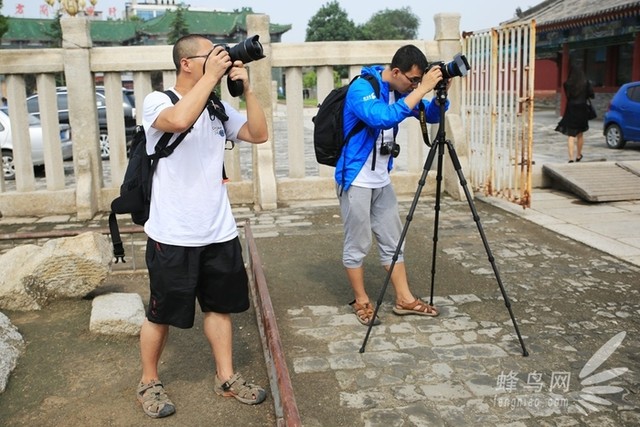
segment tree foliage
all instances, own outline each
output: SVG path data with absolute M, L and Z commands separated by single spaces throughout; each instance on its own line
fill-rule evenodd
M 420 18 L 412 12 L 410 7 L 404 7 L 400 9 L 385 9 L 374 14 L 365 24 L 360 27 L 362 38 L 366 40 L 412 40 L 417 39 L 418 33 L 418 29 L 420 22 Z
M 52 47 L 58 47 L 58 48 L 62 46 L 62 39 L 63 35 L 62 32 L 61 21 L 60 23 L 62 13 L 60 9 L 56 14 L 55 17 L 50 24 L 47 29 L 44 30 L 44 33 L 52 39 Z
M 410 7 L 405 7 L 398 9 L 385 9 L 374 14 L 365 24 L 358 26 L 349 18 L 345 10 L 341 8 L 338 2 L 334 0 L 322 6 L 308 22 L 305 41 L 342 41 L 365 40 L 413 40 L 417 38 L 420 18 L 412 12 Z
M 173 45 L 180 38 L 189 34 L 188 26 L 185 19 L 184 12 L 185 9 L 183 7 L 179 6 L 176 10 L 171 30 L 168 35 L 168 44 Z
M 349 19 L 345 10 L 340 7 L 339 2 L 334 0 L 322 6 L 314 16 L 308 22 L 305 41 L 309 42 L 316 41 L 345 41 L 356 40 L 360 38 L 360 33 L 353 21 Z
M 1 15 L 0 16 L 0 40 L 4 34 L 8 31 L 9 24 L 8 21 L 5 16 Z M 3 5 L 3 0 L 0 0 L 0 10 L 2 9 Z

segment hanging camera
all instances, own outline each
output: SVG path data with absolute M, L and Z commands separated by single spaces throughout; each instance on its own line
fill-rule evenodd
M 390 155 L 395 158 L 399 155 L 400 151 L 400 146 L 394 141 L 383 141 L 380 147 L 380 154 L 383 155 Z

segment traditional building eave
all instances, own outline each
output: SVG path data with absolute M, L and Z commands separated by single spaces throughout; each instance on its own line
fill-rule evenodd
M 636 2 L 630 4 L 617 6 L 592 13 L 574 16 L 567 19 L 559 19 L 540 22 L 536 20 L 536 32 L 541 33 L 551 31 L 557 31 L 583 27 L 591 25 L 596 25 L 618 20 L 634 17 L 635 16 L 640 17 L 640 2 Z

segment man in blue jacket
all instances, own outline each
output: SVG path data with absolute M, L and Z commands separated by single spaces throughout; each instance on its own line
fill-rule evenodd
M 343 261 L 355 298 L 351 305 L 359 322 L 367 326 L 372 320 L 374 311 L 365 288 L 363 262 L 372 245 L 372 232 L 376 236 L 381 264 L 388 270 L 399 241 L 402 229 L 396 197 L 389 174 L 399 147 L 394 143 L 399 123 L 411 116 L 418 117 L 420 102 L 424 103 L 427 122 L 438 123 L 440 116 L 440 107 L 435 100 L 431 102 L 422 99 L 443 77 L 440 67 L 433 67 L 426 72 L 428 65 L 426 57 L 415 45 L 405 45 L 396 52 L 389 66 L 362 67 L 362 75 L 372 75 L 378 80 L 380 93 L 378 98 L 371 84 L 364 78 L 358 79 L 351 85 L 346 98 L 344 112 L 344 126 L 345 136 L 360 120 L 366 124 L 365 128 L 352 137 L 344 147 L 335 169 L 335 177 L 344 230 Z M 394 313 L 400 315 L 413 314 L 427 316 L 438 316 L 437 309 L 414 296 L 409 287 L 402 250 L 395 264 L 390 278 L 395 291 Z M 374 319 L 374 325 L 379 323 L 379 319 Z

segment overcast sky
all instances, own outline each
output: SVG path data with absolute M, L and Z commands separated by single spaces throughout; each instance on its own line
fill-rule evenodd
M 460 31 L 476 31 L 498 26 L 499 23 L 514 17 L 516 8 L 520 7 L 523 11 L 538 4 L 543 0 L 445 0 L 441 1 L 413 0 L 400 0 L 393 2 L 386 0 L 340 0 L 341 8 L 347 12 L 349 18 L 359 25 L 364 23 L 377 12 L 387 9 L 398 9 L 407 7 L 420 18 L 419 39 L 431 40 L 434 36 L 434 15 L 438 13 L 459 13 L 461 16 Z M 270 22 L 274 24 L 292 25 L 292 29 L 283 35 L 282 42 L 304 42 L 308 21 L 324 5 L 330 0 L 305 0 L 293 8 L 289 1 L 279 0 L 259 0 L 249 1 L 187 0 L 184 2 L 194 8 L 207 8 L 230 11 L 235 8 L 250 7 L 257 13 L 263 13 L 270 16 Z M 48 9 L 49 16 L 44 15 L 47 6 L 44 0 L 3 0 L 2 15 L 7 16 L 31 18 L 44 18 L 53 16 L 53 9 Z M 106 16 L 114 12 L 119 19 L 125 8 L 125 0 L 97 0 L 95 8 Z M 23 14 L 17 14 L 18 5 L 22 5 Z M 59 6 L 59 0 L 55 0 L 54 8 Z M 87 5 L 91 4 L 90 0 L 85 0 Z M 150 4 L 156 0 L 146 0 Z M 146 2 L 142 0 L 137 3 Z M 40 9 L 44 6 L 45 10 Z

